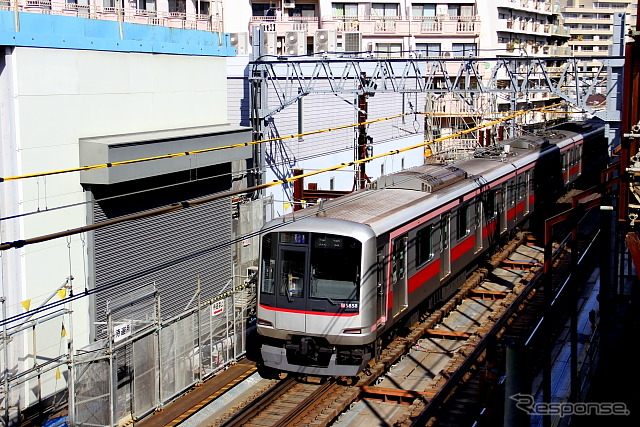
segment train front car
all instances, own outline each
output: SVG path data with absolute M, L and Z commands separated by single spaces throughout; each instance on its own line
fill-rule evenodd
M 290 372 L 307 375 L 332 376 L 355 376 L 372 357 L 372 343 L 375 339 L 376 264 L 374 232 L 366 225 L 331 218 L 309 217 L 284 224 L 280 218 L 266 225 L 265 230 L 272 230 L 262 235 L 257 316 L 257 329 L 260 339 L 262 360 L 258 362 L 260 373 L 267 378 L 281 372 Z

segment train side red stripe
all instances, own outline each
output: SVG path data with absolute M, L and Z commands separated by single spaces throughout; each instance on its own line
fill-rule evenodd
M 412 293 L 422 285 L 427 282 L 431 279 L 439 274 L 440 270 L 440 259 L 438 258 L 430 263 L 419 271 L 413 276 L 409 278 L 408 283 L 408 292 Z
M 260 307 L 267 310 L 274 311 L 290 313 L 304 314 L 311 315 L 318 315 L 340 317 L 351 317 L 356 316 L 360 313 L 331 313 L 315 311 L 296 310 L 267 306 L 260 304 Z
M 451 249 L 451 260 L 454 261 L 456 260 L 466 253 L 474 248 L 475 241 L 475 237 L 472 235 L 467 238 Z

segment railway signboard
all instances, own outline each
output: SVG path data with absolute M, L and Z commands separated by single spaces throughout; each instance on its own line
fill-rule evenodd
M 220 301 L 216 301 L 211 304 L 211 316 L 214 317 L 219 315 L 223 313 L 225 304 L 224 305 L 224 300 L 218 300 Z
M 113 336 L 114 342 L 118 342 L 123 340 L 132 335 L 132 328 L 131 323 L 128 322 L 126 323 L 119 324 L 114 327 Z

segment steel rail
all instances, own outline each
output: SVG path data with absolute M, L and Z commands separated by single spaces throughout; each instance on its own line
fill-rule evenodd
M 239 427 L 243 426 L 254 417 L 273 403 L 278 398 L 292 388 L 297 382 L 291 377 L 280 381 L 275 384 L 247 407 L 236 413 L 222 423 L 220 427 Z

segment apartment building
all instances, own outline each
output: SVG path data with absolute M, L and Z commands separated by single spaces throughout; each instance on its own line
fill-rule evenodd
M 621 11 L 626 13 L 626 29 L 635 28 L 637 17 L 637 1 L 611 0 L 561 0 L 562 6 L 562 12 L 566 25 L 570 31 L 571 37 L 569 44 L 574 56 L 587 56 L 592 57 L 605 56 L 609 55 L 609 47 L 612 43 L 614 14 Z
M 268 54 L 293 56 L 339 52 L 347 54 L 368 54 L 379 57 L 428 56 L 490 56 L 515 54 L 562 55 L 564 42 L 570 32 L 563 26 L 558 0 L 498 0 L 489 3 L 474 0 L 368 1 L 337 2 L 330 0 L 253 0 L 247 3 L 228 0 L 135 0 L 124 2 L 112 0 L 0 0 L 0 9 L 25 12 L 72 16 L 187 29 L 232 33 L 232 42 L 240 56 L 249 52 L 252 28 L 262 25 L 267 32 L 265 48 Z M 562 0 L 571 4 L 564 8 L 564 16 L 571 21 L 572 34 L 581 41 L 604 41 L 607 37 L 598 30 L 604 31 L 613 10 L 627 9 L 635 17 L 635 6 L 629 1 Z M 591 23 L 582 23 L 582 29 L 591 33 L 577 34 L 575 20 L 590 19 Z
M 128 1 L 118 0 L 0 0 L 0 10 L 8 10 L 16 12 L 26 12 L 56 15 L 75 16 L 93 19 L 116 21 L 167 27 L 222 32 L 222 16 L 223 0 L 132 0 Z
M 249 49 L 249 38 L 253 27 L 261 25 L 267 30 L 266 54 L 279 55 L 308 55 L 335 52 L 350 54 L 368 54 L 379 57 L 428 56 L 491 56 L 514 53 L 516 49 L 525 49 L 527 54 L 560 54 L 550 46 L 562 46 L 569 34 L 562 24 L 559 6 L 549 0 L 498 0 L 489 4 L 472 0 L 445 1 L 441 0 L 397 1 L 336 2 L 329 0 L 257 0 L 251 2 L 251 16 L 245 33 L 231 36 L 241 55 Z M 225 9 L 225 23 L 232 13 Z
M 410 55 L 425 56 L 439 56 L 448 52 L 457 55 L 475 54 L 480 34 L 480 24 L 475 0 L 460 0 L 456 3 L 399 1 L 393 2 L 335 2 L 326 0 L 286 1 L 251 1 L 252 15 L 248 24 L 249 34 L 254 26 L 263 25 L 267 31 L 266 49 L 268 54 L 281 55 L 308 55 L 326 52 L 339 52 L 347 54 L 366 54 L 381 57 L 401 57 Z M 246 45 L 244 40 L 237 40 L 241 53 Z

